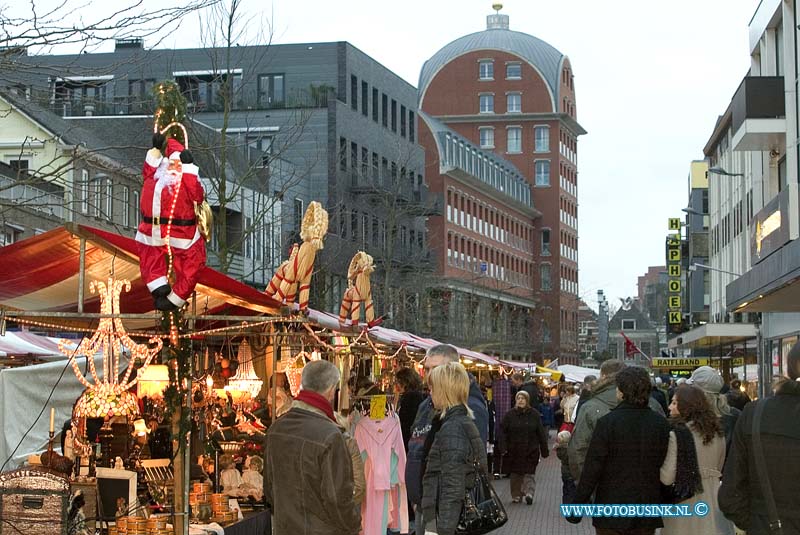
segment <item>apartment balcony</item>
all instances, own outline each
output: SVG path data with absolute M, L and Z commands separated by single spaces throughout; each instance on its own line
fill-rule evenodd
M 732 113 L 733 151 L 757 151 L 784 150 L 786 141 L 786 127 L 784 81 L 783 77 L 748 77 L 743 79 L 732 100 L 731 109 Z

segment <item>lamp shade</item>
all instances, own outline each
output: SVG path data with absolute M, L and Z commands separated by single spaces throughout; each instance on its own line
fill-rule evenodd
M 169 385 L 169 371 L 168 366 L 161 364 L 151 365 L 138 372 L 138 398 L 146 397 L 161 397 L 166 389 Z
M 87 418 L 103 418 L 117 416 L 127 416 L 138 415 L 139 411 L 137 398 L 131 392 L 124 390 L 118 385 L 110 385 L 102 384 L 98 387 L 85 390 L 76 403 L 73 416 Z
M 238 355 L 238 359 L 239 363 L 237 373 L 229 381 L 225 389 L 231 392 L 234 397 L 236 396 L 235 392 L 249 393 L 251 398 L 255 398 L 258 394 L 263 386 L 263 382 L 255 373 L 252 362 L 253 358 L 250 346 L 246 338 L 240 345 Z

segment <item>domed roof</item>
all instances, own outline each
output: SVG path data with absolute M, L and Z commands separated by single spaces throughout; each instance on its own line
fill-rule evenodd
M 488 22 L 486 30 L 464 36 L 453 41 L 441 49 L 424 64 L 420 74 L 419 85 L 420 103 L 429 84 L 436 75 L 446 64 L 460 56 L 478 50 L 494 50 L 511 53 L 532 65 L 541 75 L 549 87 L 553 98 L 554 109 L 557 109 L 561 65 L 565 56 L 552 46 L 544 41 L 526 33 L 508 30 L 508 15 L 491 15 L 486 18 Z

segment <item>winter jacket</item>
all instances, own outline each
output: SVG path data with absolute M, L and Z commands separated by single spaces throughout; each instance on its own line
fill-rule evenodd
M 425 395 L 419 391 L 409 391 L 403 393 L 400 397 L 397 410 L 401 425 L 401 430 L 406 451 L 408 451 L 408 443 L 411 436 L 411 429 L 420 405 L 425 399 Z
M 571 469 L 574 479 L 578 481 L 597 421 L 619 404 L 616 395 L 616 389 L 615 376 L 599 379 L 592 387 L 592 397 L 580 407 L 568 449 Z M 650 409 L 663 417 L 666 417 L 658 402 L 650 397 L 649 403 Z
M 782 522 L 784 534 L 800 533 L 800 510 L 797 506 L 797 500 L 800 495 L 800 407 L 800 382 L 789 381 L 781 386 L 775 396 L 747 404 L 737 422 L 729 456 L 726 462 L 719 494 L 719 506 L 725 516 L 750 535 L 769 534 L 767 507 L 757 474 L 753 448 L 752 429 L 755 404 L 765 404 L 760 425 L 762 447 L 765 455 L 766 469 L 776 504 L 779 518 Z
M 694 516 L 689 518 L 673 517 L 665 517 L 661 535 L 705 534 L 718 535 L 734 535 L 733 524 L 721 514 L 718 503 L 718 489 L 725 458 L 725 441 L 723 436 L 716 436 L 706 445 L 703 436 L 691 423 L 687 426 L 691 433 L 701 480 L 702 490 L 680 504 L 692 506 L 699 501 L 705 502 L 710 511 L 704 516 Z M 661 469 L 661 482 L 666 485 L 672 485 L 676 480 L 678 463 L 683 461 L 678 451 L 678 442 L 675 431 L 670 431 L 669 444 L 666 457 Z
M 420 405 L 411 430 L 411 435 L 408 444 L 406 471 L 406 483 L 409 500 L 418 506 L 421 502 L 422 494 L 423 465 L 425 458 L 424 446 L 426 436 L 430 430 L 433 417 L 433 406 L 429 396 Z M 474 377 L 470 375 L 470 386 L 468 404 L 474 415 L 474 422 L 484 445 L 488 439 L 488 411 L 486 403 Z
M 487 457 L 485 451 L 485 445 L 465 407 L 457 406 L 447 410 L 444 417 L 435 422 L 431 432 L 436 434 L 430 444 L 423 481 L 422 508 L 425 521 L 425 531 L 431 531 L 441 535 L 453 535 L 464 504 L 465 491 L 474 483 L 474 461 L 477 460 L 484 471 L 487 469 Z
M 534 474 L 540 457 L 546 458 L 549 454 L 546 434 L 539 413 L 535 409 L 529 408 L 524 409 L 514 408 L 506 414 L 501 425 L 501 432 L 499 444 L 500 450 L 504 455 L 503 464 L 504 471 L 516 474 Z
M 572 479 L 572 475 L 569 466 L 569 461 L 567 445 L 558 445 L 555 449 L 557 456 L 561 463 L 561 471 L 562 479 L 567 478 Z
M 264 494 L 272 512 L 273 535 L 356 535 L 361 527 L 360 513 L 353 501 L 354 494 L 352 460 L 341 429 L 319 410 L 308 406 L 299 406 L 295 401 L 291 410 L 274 422 L 267 432 L 265 443 Z
M 666 419 L 647 407 L 637 407 L 627 402 L 623 402 L 596 421 L 573 503 L 589 503 L 594 493 L 594 504 L 652 504 L 661 502 L 660 470 L 666 456 L 669 440 L 669 427 Z M 595 528 L 622 530 L 639 529 L 651 529 L 662 527 L 661 517 L 596 517 L 591 521 Z
M 665 415 L 668 413 L 668 404 L 666 400 L 667 396 L 657 387 L 653 385 L 650 396 L 658 402 L 663 410 Z

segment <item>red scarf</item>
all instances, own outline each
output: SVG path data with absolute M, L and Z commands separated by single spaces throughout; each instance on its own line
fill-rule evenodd
M 295 399 L 298 401 L 305 403 L 324 412 L 335 424 L 336 421 L 332 407 L 329 401 L 324 397 L 322 395 L 312 391 L 305 390 L 301 390 Z

